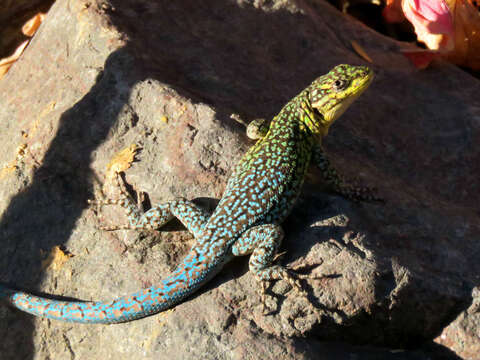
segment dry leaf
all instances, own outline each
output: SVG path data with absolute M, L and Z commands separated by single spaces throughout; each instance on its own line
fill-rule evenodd
M 107 176 L 117 172 L 122 172 L 129 168 L 134 160 L 136 155 L 140 149 L 136 144 L 131 144 L 130 146 L 122 150 L 115 155 L 107 166 Z
M 14 173 L 14 172 L 18 167 L 14 164 L 11 163 L 6 165 L 1 169 L 0 170 L 0 179 L 2 179 L 9 175 Z
M 13 64 L 21 55 L 28 44 L 30 40 L 26 40 L 18 46 L 14 53 L 9 57 L 1 59 L 0 62 L 0 79 L 7 73 L 9 69 Z
M 352 40 L 351 43 L 351 44 L 353 48 L 357 53 L 357 54 L 365 60 L 371 63 L 373 63 L 372 59 L 369 56 L 366 52 L 356 41 Z
M 42 269 L 44 269 L 48 268 L 57 271 L 67 262 L 69 258 L 73 257 L 73 255 L 69 253 L 64 251 L 58 245 L 53 247 L 48 256 L 45 260 L 42 261 Z
M 17 147 L 17 159 L 21 159 L 22 158 L 26 155 L 27 151 L 27 144 L 24 143 Z
M 12 55 L 6 58 L 0 59 L 0 79 L 5 75 L 13 64 L 21 55 L 28 44 L 30 40 L 26 40 L 20 44 Z M 24 24 L 22 28 L 22 33 L 25 35 L 30 37 L 34 35 L 44 18 L 46 14 L 42 13 L 38 13 Z
M 25 23 L 22 28 L 22 33 L 27 36 L 32 37 L 35 33 L 42 22 L 43 22 L 45 15 L 44 13 L 37 13 L 37 14 Z
M 179 114 L 179 116 L 183 115 L 186 111 L 187 110 L 187 106 L 185 105 L 184 105 L 181 110 Z
M 454 6 L 453 13 L 454 29 L 455 27 L 454 37 L 454 49 L 446 55 L 447 59 L 454 63 L 471 68 L 476 70 L 480 70 L 480 12 L 471 4 L 464 0 L 456 0 L 458 1 L 449 0 Z
M 19 167 L 18 163 L 24 158 L 27 153 L 28 149 L 27 150 L 28 145 L 24 143 L 24 144 L 19 145 L 16 150 L 16 154 L 15 159 L 11 161 L 0 169 L 0 179 L 2 179 L 8 175 L 13 174 L 15 170 Z

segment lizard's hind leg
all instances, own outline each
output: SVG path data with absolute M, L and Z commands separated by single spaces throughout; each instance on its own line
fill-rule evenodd
M 232 246 L 232 254 L 236 256 L 241 256 L 251 254 L 249 262 L 249 268 L 253 273 L 257 281 L 261 282 L 261 299 L 265 313 L 265 294 L 266 282 L 283 279 L 289 283 L 295 291 L 308 300 L 308 296 L 299 283 L 299 282 L 285 267 L 278 265 L 272 265 L 275 260 L 277 251 L 280 246 L 284 236 L 284 232 L 280 226 L 271 224 L 266 224 L 253 227 L 246 231 Z
M 209 214 L 191 201 L 181 198 L 169 201 L 163 204 L 157 205 L 145 212 L 141 210 L 127 191 L 120 175 L 116 172 L 115 181 L 120 191 L 120 195 L 118 199 L 89 200 L 89 204 L 106 205 L 118 205 L 125 209 L 129 224 L 124 225 L 102 226 L 100 228 L 107 231 L 132 229 L 139 230 L 153 230 L 159 228 L 175 217 L 179 219 L 186 228 L 196 237 L 200 234 L 209 218 Z

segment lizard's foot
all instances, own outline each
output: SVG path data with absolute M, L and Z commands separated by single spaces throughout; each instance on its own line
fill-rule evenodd
M 306 291 L 302 287 L 298 279 L 300 278 L 304 279 L 313 277 L 303 275 L 295 274 L 291 271 L 279 265 L 274 265 L 260 272 L 255 275 L 256 279 L 260 282 L 260 294 L 263 314 L 267 316 L 266 307 L 266 293 L 267 283 L 271 281 L 279 280 L 283 280 L 287 282 L 290 286 L 293 292 L 297 295 L 303 298 L 308 302 L 310 306 L 314 311 L 316 310 L 314 306 L 311 302 Z
M 231 118 L 245 126 L 246 126 L 246 131 L 247 137 L 253 140 L 257 140 L 264 137 L 267 134 L 271 121 L 263 118 L 258 118 L 253 120 L 248 124 L 237 114 L 231 114 Z
M 129 220 L 129 224 L 119 225 L 114 225 L 106 226 L 102 225 L 98 226 L 99 229 L 109 231 L 135 229 L 135 222 L 130 219 L 137 219 L 141 217 L 142 213 L 137 204 L 130 195 L 127 190 L 123 179 L 118 172 L 115 172 L 113 178 L 114 182 L 114 186 L 118 189 L 120 194 L 118 198 L 116 199 L 107 198 L 101 199 L 88 200 L 88 204 L 97 206 L 99 210 L 104 205 L 118 205 L 124 208 L 126 214 Z
M 251 121 L 248 125 L 246 131 L 248 137 L 253 140 L 257 140 L 264 137 L 267 133 L 270 125 L 270 121 L 267 120 L 262 118 L 258 118 Z
M 88 204 L 93 205 L 100 207 L 104 205 L 119 205 L 125 208 L 132 204 L 135 204 L 133 200 L 127 190 L 124 181 L 119 172 L 115 172 L 113 177 L 114 183 L 114 187 L 118 189 L 120 194 L 117 199 L 106 198 L 98 199 L 91 199 L 87 200 Z
M 89 205 L 92 205 L 97 207 L 97 214 L 103 205 L 119 205 L 123 207 L 122 203 L 121 205 L 123 199 L 100 199 L 90 200 L 91 199 L 87 200 Z M 98 229 L 108 231 L 120 230 L 124 230 L 131 229 L 131 225 L 130 224 L 126 224 L 124 225 L 117 225 L 119 226 L 113 225 L 108 226 L 104 225 L 100 225 L 96 226 Z
M 117 172 L 115 177 L 116 185 L 120 191 L 120 195 L 118 199 L 89 200 L 89 203 L 99 205 L 120 205 L 124 210 L 128 219 L 128 224 L 123 225 L 101 226 L 99 228 L 106 231 L 123 230 L 157 230 L 174 217 L 178 218 L 182 223 L 195 237 L 199 236 L 208 220 L 210 215 L 192 202 L 182 198 L 175 199 L 153 207 L 145 212 L 134 201 L 127 191 L 122 179 Z
M 249 262 L 249 269 L 253 272 L 255 277 L 261 284 L 260 291 L 260 295 L 263 306 L 263 311 L 265 314 L 266 304 L 266 297 L 265 293 L 267 281 L 285 280 L 292 288 L 295 292 L 308 301 L 312 308 L 314 307 L 309 300 L 307 294 L 303 289 L 297 277 L 289 270 L 279 265 L 271 265 L 277 257 L 277 250 L 283 238 L 284 234 L 280 226 L 272 224 L 266 224 L 253 227 L 244 232 L 240 238 L 232 245 L 232 254 L 236 256 L 241 256 L 251 254 Z

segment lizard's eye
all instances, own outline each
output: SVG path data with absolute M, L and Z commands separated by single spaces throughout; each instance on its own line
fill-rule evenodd
M 347 87 L 348 83 L 347 81 L 339 79 L 338 79 L 333 82 L 333 86 L 334 91 L 339 91 L 343 90 Z

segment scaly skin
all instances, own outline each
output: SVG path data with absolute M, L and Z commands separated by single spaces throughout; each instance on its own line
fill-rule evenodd
M 312 160 L 321 169 L 325 179 L 334 189 L 349 198 L 359 200 L 371 198 L 367 193 L 345 184 L 330 165 L 321 147 L 321 140 L 328 132 L 329 127 L 368 86 L 373 78 L 373 74 L 368 68 L 361 66 L 339 65 L 325 75 L 320 77 L 287 104 L 272 121 L 268 130 L 240 160 L 228 182 L 225 192 L 213 214 L 209 216 L 191 202 L 183 199 L 175 200 L 156 206 L 142 215 L 123 188 L 120 200 L 95 201 L 99 204 L 119 204 L 125 208 L 129 217 L 130 225 L 104 228 L 108 230 L 125 229 L 152 229 L 160 227 L 174 217 L 178 217 L 197 240 L 186 257 L 168 277 L 160 281 L 160 284 L 110 302 L 55 301 L 0 286 L 0 298 L 17 308 L 35 315 L 65 321 L 85 323 L 116 323 L 134 320 L 168 309 L 182 301 L 219 272 L 225 264 L 235 256 L 251 255 L 249 265 L 257 280 L 262 282 L 283 279 L 287 281 L 301 294 L 305 294 L 298 283 L 285 268 L 272 264 L 283 237 L 283 232 L 280 225 L 290 212 L 300 192 L 308 166 Z

